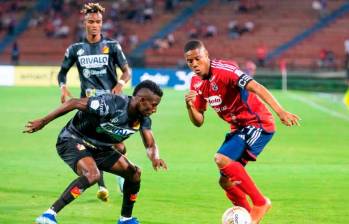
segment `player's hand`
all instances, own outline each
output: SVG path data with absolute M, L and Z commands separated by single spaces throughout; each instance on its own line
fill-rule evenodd
M 62 86 L 61 89 L 61 103 L 65 103 L 69 98 L 72 98 L 72 94 L 70 92 L 67 88 L 66 86 Z
M 282 112 L 278 114 L 279 117 L 282 123 L 287 126 L 291 126 L 295 125 L 300 126 L 299 120 L 300 122 L 300 117 L 294 114 L 290 113 L 286 111 L 282 111 Z
M 46 125 L 46 122 L 42 119 L 38 119 L 33 121 L 28 121 L 28 122 L 25 126 L 25 130 L 24 128 L 23 133 L 33 133 L 40 130 L 41 129 Z
M 157 171 L 161 169 L 166 170 L 167 170 L 167 166 L 164 160 L 160 159 L 153 159 L 152 161 L 152 165 L 155 171 Z
M 192 90 L 190 91 L 188 92 L 190 93 L 185 94 L 185 100 L 186 104 L 188 107 L 192 107 L 193 105 L 193 103 L 197 95 L 197 92 L 193 90 Z
M 119 83 L 112 89 L 112 93 L 116 95 L 118 95 L 122 93 L 122 91 L 123 85 Z

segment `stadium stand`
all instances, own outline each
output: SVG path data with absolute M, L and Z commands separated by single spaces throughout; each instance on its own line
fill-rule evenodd
M 152 47 L 145 51 L 145 62 L 148 67 L 175 67 L 184 65 L 182 47 L 189 38 L 191 31 L 200 38 L 204 40 L 212 57 L 233 59 L 239 63 L 249 60 L 256 60 L 258 46 L 264 45 L 268 53 L 290 40 L 316 23 L 321 17 L 325 16 L 312 8 L 312 0 L 282 1 L 277 0 L 245 1 L 212 0 L 197 12 L 182 26 L 165 38 L 155 40 Z M 21 64 L 60 64 L 66 47 L 80 36 L 81 27 L 76 26 L 81 23 L 81 16 L 77 13 L 82 5 L 70 0 L 71 3 L 62 5 L 61 9 L 52 9 L 46 13 L 38 12 L 33 13 L 34 23 L 36 18 L 37 25 L 32 25 L 23 33 L 17 39 L 21 55 L 20 60 Z M 115 1 L 107 0 L 100 2 L 108 9 L 105 23 L 110 21 L 108 35 L 120 41 L 126 53 L 130 53 L 138 45 L 146 41 L 178 16 L 180 11 L 190 5 L 193 1 L 179 1 L 174 10 L 165 9 L 167 1 L 157 0 L 151 1 L 150 19 L 144 16 L 144 10 L 141 17 L 131 13 L 147 8 L 143 5 L 134 12 L 136 4 L 131 3 L 148 2 L 137 0 L 119 2 L 129 2 L 128 6 L 115 5 Z M 344 40 L 349 37 L 349 31 L 346 27 L 349 21 L 349 15 L 344 15 L 325 28 L 315 33 L 287 51 L 282 55 L 293 68 L 307 68 L 315 69 L 321 67 L 320 54 L 323 50 L 331 53 L 334 58 L 334 69 L 342 65 L 344 58 Z M 56 13 L 61 19 L 61 24 L 68 27 L 67 35 L 59 38 L 55 36 L 48 38 L 45 32 L 47 23 L 54 20 Z M 25 1 L 17 0 L 18 7 L 25 10 L 14 10 L 17 21 L 23 16 L 23 12 L 34 5 L 37 1 L 31 0 Z M 237 36 L 231 35 L 228 26 L 235 23 L 240 24 L 240 28 L 249 23 L 250 29 Z M 10 64 L 11 44 L 0 55 L 0 64 Z M 326 10 L 328 14 L 345 3 L 345 0 L 328 1 Z M 218 33 L 209 37 L 205 33 L 208 26 Z M 0 32 L 0 41 L 5 34 L 4 28 Z M 257 3 L 254 5 L 242 5 L 247 2 Z M 5 10 L 1 10 L 0 15 L 4 15 Z M 274 61 L 268 65 L 274 67 Z
M 37 18 L 41 22 L 36 26 L 28 27 L 28 29 L 18 37 L 17 41 L 20 49 L 21 56 L 20 60 L 22 64 L 40 64 L 44 65 L 51 64 L 60 64 L 65 51 L 66 47 L 77 39 L 79 29 L 78 25 L 81 24 L 81 16 L 79 13 L 82 3 L 76 3 L 74 0 L 69 3 L 65 3 L 57 10 L 52 7 L 48 12 L 36 12 L 36 16 L 44 18 Z M 172 19 L 180 9 L 191 3 L 188 1 L 180 2 L 171 6 L 167 3 L 173 1 L 160 1 L 162 0 L 146 1 L 137 0 L 129 1 L 122 1 L 125 5 L 120 4 L 116 6 L 114 1 L 108 0 L 106 1 L 98 1 L 107 9 L 104 21 L 112 21 L 111 25 L 113 32 L 106 36 L 119 39 L 127 54 L 132 48 L 132 41 L 139 43 L 144 41 Z M 58 23 L 68 27 L 67 35 L 59 36 L 53 34 L 48 37 L 47 32 L 48 23 L 53 23 L 56 18 L 62 20 Z M 10 64 L 11 45 L 8 45 L 4 52 L 0 56 L 0 60 L 1 64 Z M 150 4 L 153 9 L 153 13 L 150 18 L 145 15 L 146 4 Z M 118 8 L 119 14 L 114 19 L 112 13 L 116 11 L 111 9 L 114 7 Z M 31 3 L 32 8 L 36 1 L 29 1 L 25 4 Z M 25 1 L 19 1 L 19 4 L 24 4 Z M 120 40 L 120 34 L 124 35 Z M 52 1 L 55 2 L 62 2 L 60 1 Z

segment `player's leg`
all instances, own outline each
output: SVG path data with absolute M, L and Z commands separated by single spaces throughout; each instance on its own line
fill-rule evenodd
M 249 212 L 251 211 L 251 207 L 248 201 L 245 193 L 241 190 L 237 184 L 229 180 L 230 179 L 224 176 L 222 174 L 219 180 L 220 187 L 221 186 L 225 191 L 226 195 L 235 206 L 239 206 L 243 207 Z
M 76 173 L 80 176 L 72 181 L 57 200 L 52 205 L 48 210 L 36 219 L 36 223 L 43 224 L 55 224 L 56 222 L 55 216 L 66 206 L 81 195 L 85 190 L 97 182 L 100 176 L 99 171 L 94 160 L 91 156 L 87 156 L 89 157 L 84 157 L 79 160 L 76 164 Z
M 98 182 L 98 185 L 97 198 L 105 202 L 107 202 L 109 197 L 109 192 L 105 184 L 104 180 L 104 176 L 103 171 L 100 171 L 100 176 L 101 176 Z M 122 142 L 114 145 L 114 148 L 123 155 L 127 154 L 126 153 L 126 148 L 123 142 Z M 117 182 L 119 189 L 120 193 L 122 194 L 123 192 L 124 178 L 120 176 L 117 176 Z
M 102 201 L 107 202 L 109 197 L 109 192 L 105 184 L 104 180 L 104 176 L 103 171 L 100 170 L 100 178 L 98 182 L 97 183 L 98 185 L 97 198 L 101 200 Z
M 218 151 L 215 157 L 215 161 L 222 174 L 223 174 L 231 180 L 229 181 L 235 182 L 240 189 L 250 197 L 254 206 L 251 210 L 251 216 L 253 220 L 253 223 L 258 223 L 262 218 L 266 212 L 270 207 L 268 200 L 266 199 L 257 187 L 250 176 L 248 174 L 244 167 L 239 161 L 244 154 L 246 146 L 246 142 L 250 141 L 252 136 L 254 136 L 253 142 L 261 143 L 258 140 L 260 133 L 254 132 L 248 133 L 244 131 L 241 131 L 234 134 L 228 135 L 225 141 L 221 147 Z M 264 143 L 263 147 L 260 147 L 251 154 L 255 159 L 262 150 L 265 145 L 270 139 Z
M 132 213 L 134 205 L 136 201 L 137 197 L 140 187 L 140 182 L 141 170 L 137 167 L 128 161 L 126 157 L 122 156 L 110 167 L 103 169 L 107 171 L 123 177 L 125 180 L 123 188 L 124 189 L 123 196 L 123 200 L 121 212 L 121 216 L 118 223 L 123 224 L 135 224 L 139 223 L 136 218 L 132 217 Z
M 123 155 L 126 155 L 126 151 L 127 152 L 125 144 L 122 142 L 116 144 L 115 143 L 114 148 Z M 119 176 L 117 176 L 117 182 L 119 189 L 120 193 L 123 194 L 123 188 L 125 180 L 123 177 Z
M 70 183 L 59 198 L 49 209 L 36 219 L 36 223 L 43 224 L 56 224 L 56 218 L 57 213 L 63 209 L 67 205 L 75 199 L 89 187 L 98 181 L 100 176 L 99 171 L 94 160 L 91 155 L 90 151 L 82 144 L 78 140 L 71 138 L 66 138 L 63 140 L 58 138 L 57 145 L 57 151 L 60 157 L 80 176 Z

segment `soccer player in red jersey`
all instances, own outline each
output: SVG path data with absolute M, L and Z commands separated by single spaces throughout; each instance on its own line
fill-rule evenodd
M 275 131 L 275 126 L 272 114 L 261 100 L 262 100 L 274 110 L 284 125 L 288 126 L 299 125 L 299 117 L 283 109 L 283 108 L 266 88 L 254 80 L 243 72 L 231 62 L 219 60 L 210 60 L 208 53 L 203 43 L 198 40 L 192 40 L 187 42 L 184 48 L 186 62 L 191 70 L 195 73 L 191 81 L 190 92 L 185 95 L 185 101 L 187 106 L 189 118 L 195 126 L 200 127 L 204 122 L 204 113 L 208 104 L 217 112 L 218 116 L 230 124 L 231 132 L 227 134 L 224 142 L 215 155 L 215 161 L 220 171 L 221 175 L 219 182 L 221 187 L 225 190 L 227 196 L 235 205 L 245 207 L 250 213 L 252 218 L 253 224 L 259 223 L 271 206 L 270 200 L 263 195 L 247 172 L 244 167 L 248 161 L 255 161 L 265 146 L 271 139 Z M 246 196 L 249 196 L 253 205 L 251 208 Z

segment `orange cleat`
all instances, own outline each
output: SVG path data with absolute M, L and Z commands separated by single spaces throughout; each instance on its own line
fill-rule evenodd
M 253 206 L 252 210 L 251 211 L 252 224 L 259 224 L 260 222 L 263 218 L 267 212 L 272 206 L 271 207 L 271 203 L 270 199 L 266 198 L 265 197 L 266 201 L 265 205 L 259 206 Z

